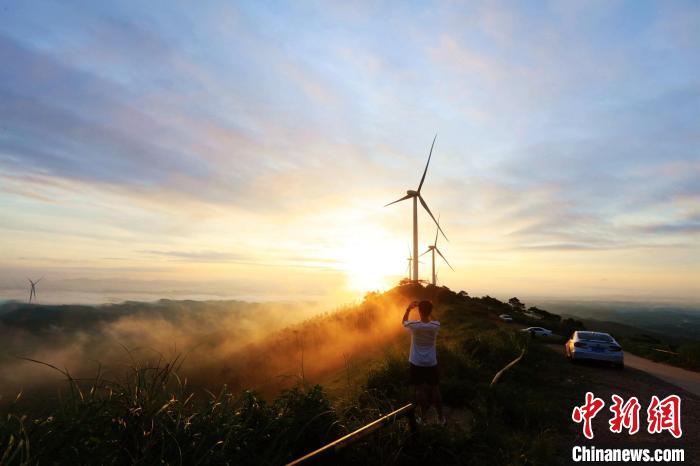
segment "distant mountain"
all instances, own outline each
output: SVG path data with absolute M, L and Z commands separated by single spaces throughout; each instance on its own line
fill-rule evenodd
M 547 308 L 566 316 L 575 316 L 580 319 L 610 322 L 627 325 L 653 333 L 663 334 L 667 339 L 681 342 L 685 340 L 698 340 L 700 333 L 700 308 L 685 306 L 655 305 L 651 304 L 620 302 L 587 302 L 583 303 L 569 302 L 548 302 Z

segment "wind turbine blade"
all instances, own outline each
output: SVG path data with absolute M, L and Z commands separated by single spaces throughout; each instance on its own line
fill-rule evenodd
M 417 192 L 420 193 L 420 191 L 424 182 L 427 172 L 429 164 L 431 158 L 434 145 L 437 135 L 438 134 L 436 134 L 432 143 L 429 154 L 429 157 L 424 170 L 420 183 L 418 187 Z
M 44 277 L 42 276 L 41 278 L 37 280 L 34 284 L 36 285 L 37 284 L 42 280 L 43 280 Z
M 399 202 L 410 198 L 413 196 L 409 194 L 407 194 L 407 195 L 397 200 L 385 205 L 384 207 L 386 207 L 388 206 Z
M 454 269 L 449 263 L 442 253 L 440 252 L 438 248 L 434 248 L 450 268 L 454 271 Z
M 449 241 L 444 232 L 441 228 L 438 222 L 433 215 L 423 198 L 419 195 L 418 197 L 422 205 L 429 214 L 433 220 L 436 224 L 438 229 L 443 235 L 447 241 Z
M 418 256 L 421 257 L 426 254 L 430 252 L 431 250 L 429 249 L 427 250 L 423 253 Z
M 435 238 L 434 243 L 433 245 L 436 246 L 437 244 L 439 230 L 437 228 L 436 230 L 436 234 Z M 438 218 L 437 225 L 439 226 L 440 217 L 440 213 L 438 216 Z

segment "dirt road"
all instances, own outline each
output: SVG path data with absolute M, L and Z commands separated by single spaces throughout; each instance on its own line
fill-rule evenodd
M 636 369 L 642 371 L 696 395 L 700 396 L 700 373 L 652 361 L 627 352 L 624 355 L 625 367 Z M 563 353 L 563 345 L 559 344 L 547 344 L 551 349 Z
M 684 389 L 689 392 L 700 396 L 700 373 L 656 362 L 629 353 L 625 353 L 624 357 L 626 366 L 646 372 L 658 378 Z

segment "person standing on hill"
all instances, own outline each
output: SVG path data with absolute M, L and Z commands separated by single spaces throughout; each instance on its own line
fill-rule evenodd
M 402 320 L 403 326 L 411 332 L 411 345 L 409 359 L 410 366 L 409 379 L 409 384 L 414 386 L 414 394 L 416 402 L 420 408 L 420 414 L 423 418 L 427 416 L 431 400 L 437 412 L 439 424 L 445 424 L 445 419 L 443 413 L 441 396 L 439 388 L 439 378 L 436 348 L 437 337 L 440 327 L 440 321 L 431 320 L 433 305 L 430 301 L 413 301 L 408 305 Z M 418 308 L 420 320 L 409 320 L 409 313 L 414 308 Z

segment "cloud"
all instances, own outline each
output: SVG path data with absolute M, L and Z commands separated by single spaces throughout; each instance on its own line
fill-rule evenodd
M 596 243 L 554 243 L 519 246 L 517 249 L 521 250 L 540 251 L 606 251 L 651 249 L 677 249 L 681 250 L 690 246 L 686 243 L 664 244 L 657 244 L 633 242 L 600 242 Z
M 525 246 L 521 246 L 517 249 L 527 250 L 546 251 L 569 251 L 592 250 L 597 250 L 620 249 L 619 245 L 611 246 L 613 245 L 596 245 L 588 244 L 566 243 L 554 243 L 552 244 L 544 244 Z
M 159 256 L 190 262 L 229 262 L 246 263 L 251 261 L 251 257 L 246 255 L 216 251 L 200 251 L 192 252 L 171 250 L 173 251 L 146 250 L 138 251 L 138 253 L 143 254 Z
M 0 108 L 5 116 L 3 123 L 4 136 L 0 141 L 0 159 L 12 169 L 23 169 L 33 173 L 97 182 L 142 185 L 164 182 L 172 172 L 187 172 L 192 176 L 204 177 L 207 173 L 206 167 L 187 158 L 187 153 L 180 148 L 171 147 L 166 150 L 156 141 L 164 134 L 156 122 L 128 103 L 133 99 L 128 90 L 96 76 L 63 66 L 45 54 L 28 50 L 5 36 L 0 36 L 0 58 L 7 63 L 13 63 L 13 67 L 5 67 L 0 75 Z
M 693 218 L 687 219 L 686 221 L 682 221 L 670 223 L 666 223 L 647 225 L 641 228 L 642 231 L 663 235 L 670 234 L 686 234 L 697 235 L 700 231 L 700 216 L 696 216 Z
M 136 253 L 152 256 L 157 256 L 187 263 L 224 263 L 263 266 L 303 268 L 322 269 L 326 268 L 337 269 L 341 264 L 337 259 L 309 256 L 285 256 L 286 252 L 280 251 L 266 256 L 262 256 L 258 254 L 246 254 L 207 250 L 208 251 L 191 251 L 171 250 L 167 251 L 159 250 L 141 250 Z

